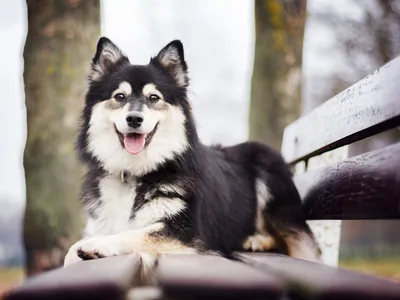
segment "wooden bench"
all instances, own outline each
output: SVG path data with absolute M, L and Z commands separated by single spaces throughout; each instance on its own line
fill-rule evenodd
M 137 254 L 81 262 L 66 268 L 57 269 L 27 280 L 18 288 L 8 295 L 8 299 L 239 299 L 400 299 L 400 285 L 391 281 L 341 269 L 274 254 L 237 253 L 237 260 L 228 260 L 215 255 L 166 255 L 159 258 L 154 277 L 155 283 L 148 285 L 141 278 L 141 259 Z M 292 165 L 305 164 L 304 173 L 295 175 L 295 181 L 304 201 L 304 208 L 310 220 L 339 219 L 391 219 L 400 217 L 400 142 L 382 149 L 339 161 L 307 172 L 308 161 L 314 157 L 400 125 L 400 58 L 397 58 L 333 98 L 286 128 L 283 141 L 282 152 L 286 160 Z

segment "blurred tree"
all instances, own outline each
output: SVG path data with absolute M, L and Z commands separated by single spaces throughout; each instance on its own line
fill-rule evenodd
M 318 10 L 308 16 L 310 25 L 328 29 L 334 36 L 332 49 L 324 49 L 327 57 L 340 53 L 340 60 L 345 64 L 340 64 L 341 68 L 336 68 L 334 72 L 323 78 L 324 88 L 320 87 L 321 82 L 315 81 L 323 75 L 319 74 L 310 80 L 317 95 L 303 99 L 307 102 L 303 106 L 307 108 L 304 113 L 308 112 L 378 68 L 400 54 L 400 0 L 349 0 L 346 8 L 341 8 L 339 4 L 326 5 L 332 1 L 327 0 L 323 1 L 313 0 L 319 4 Z
M 396 0 L 376 0 L 368 1 L 369 5 L 365 5 L 365 1 L 361 0 L 353 0 L 360 8 L 363 12 L 361 20 L 345 19 L 339 23 L 344 25 L 335 25 L 336 29 L 336 36 L 346 55 L 347 62 L 352 71 L 344 81 L 338 73 L 335 77 L 335 82 L 338 84 L 332 87 L 340 88 L 340 82 L 347 81 L 348 86 L 354 82 L 357 81 L 396 57 L 400 54 L 400 1 Z M 382 148 L 387 145 L 400 141 L 400 130 L 394 129 L 366 139 L 353 144 L 349 148 L 349 154 L 352 156 L 362 153 Z M 344 24 L 347 24 L 346 29 Z
M 306 0 L 255 0 L 255 52 L 251 91 L 251 97 L 249 121 L 250 125 L 250 139 L 262 141 L 280 150 L 283 130 L 288 124 L 292 122 L 299 116 L 301 99 L 301 73 L 303 40 L 306 11 Z
M 25 67 L 24 72 L 28 133 L 24 156 L 27 196 L 27 201 L 24 224 L 24 237 L 27 265 L 27 274 L 31 275 L 60 265 L 67 247 L 77 238 L 82 224 L 82 216 L 78 200 L 80 171 L 73 150 L 73 143 L 86 82 L 85 78 L 100 30 L 100 5 L 98 0 L 27 0 L 28 18 L 28 32 L 24 52 Z

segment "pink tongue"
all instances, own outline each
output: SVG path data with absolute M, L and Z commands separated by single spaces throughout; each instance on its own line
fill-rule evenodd
M 124 138 L 124 145 L 127 152 L 133 155 L 139 154 L 143 149 L 145 144 L 145 135 L 143 134 L 139 134 L 141 135 L 137 135 L 131 136 L 132 135 L 126 136 Z

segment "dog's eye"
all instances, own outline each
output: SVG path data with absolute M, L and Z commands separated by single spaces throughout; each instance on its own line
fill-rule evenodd
M 118 102 L 125 100 L 125 95 L 123 93 L 119 93 L 114 96 L 115 100 L 120 101 Z
M 152 94 L 149 96 L 149 100 L 152 102 L 157 102 L 160 98 L 160 97 L 154 94 Z

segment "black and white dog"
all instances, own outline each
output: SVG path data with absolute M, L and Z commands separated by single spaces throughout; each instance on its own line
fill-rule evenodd
M 320 256 L 319 249 L 303 215 L 299 195 L 292 180 L 290 172 L 280 155 L 265 145 L 254 142 L 243 143 L 232 147 L 207 147 L 199 141 L 191 106 L 187 96 L 188 78 L 182 42 L 175 40 L 168 44 L 146 65 L 132 65 L 119 48 L 108 39 L 104 37 L 99 40 L 89 76 L 89 86 L 77 141 L 77 150 L 81 160 L 88 167 L 82 191 L 82 199 L 89 216 L 83 239 L 72 246 L 65 259 L 65 265 L 84 259 L 92 259 L 131 253 L 148 253 L 154 255 L 165 253 L 197 253 L 207 249 L 226 254 L 241 250 L 258 251 L 276 250 L 294 257 L 318 261 Z

